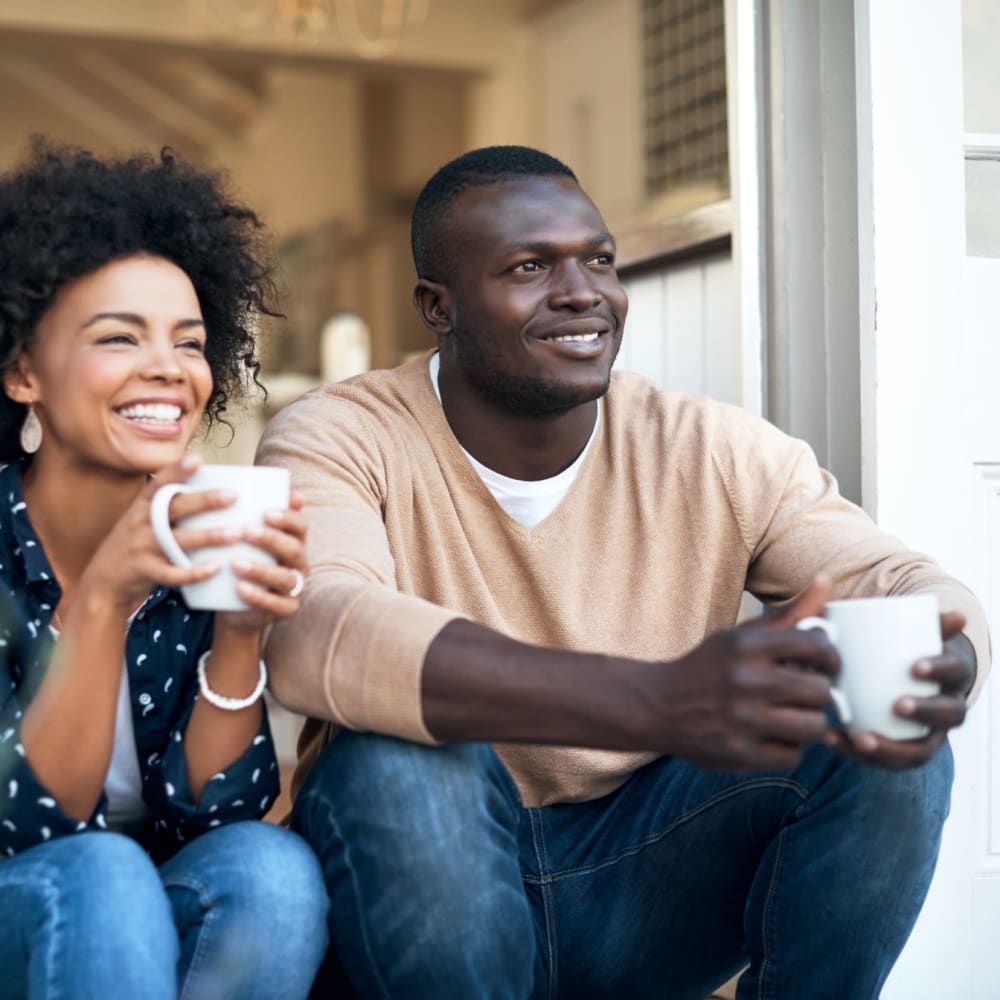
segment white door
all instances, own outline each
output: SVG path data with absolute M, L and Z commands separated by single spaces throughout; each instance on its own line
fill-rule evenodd
M 861 225 L 863 474 L 866 503 L 884 527 L 934 556 L 976 590 L 990 617 L 994 636 L 1000 635 L 1000 331 L 1000 62 L 1000 0 L 856 0 Z M 883 994 L 887 1000 L 997 1000 L 1000 992 L 1000 686 L 990 686 L 955 739 L 956 782 L 938 870 L 924 912 Z

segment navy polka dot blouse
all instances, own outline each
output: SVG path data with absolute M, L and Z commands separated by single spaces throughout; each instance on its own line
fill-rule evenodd
M 198 693 L 196 666 L 198 657 L 211 645 L 213 613 L 188 610 L 178 590 L 157 587 L 132 620 L 126 640 L 125 655 L 129 677 L 135 738 L 145 800 L 150 816 L 139 838 L 157 861 L 165 859 L 186 842 L 217 825 L 261 817 L 277 797 L 279 782 L 275 752 L 266 716 L 252 744 L 238 760 L 210 780 L 196 806 L 189 786 L 183 744 L 186 727 Z M 38 779 L 25 757 L 19 736 L 23 714 L 44 674 L 53 642 L 48 626 L 61 592 L 38 538 L 31 525 L 21 490 L 22 459 L 0 469 L 0 589 L 14 610 L 0 615 L 0 861 L 43 841 L 85 830 L 105 830 L 107 802 L 103 794 L 89 822 L 80 822 L 66 815 L 53 795 Z

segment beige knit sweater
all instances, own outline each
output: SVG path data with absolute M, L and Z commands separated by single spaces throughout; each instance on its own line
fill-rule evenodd
M 769 603 L 793 597 L 821 570 L 832 576 L 837 597 L 936 590 L 945 609 L 962 610 L 978 655 L 980 687 L 990 661 L 984 617 L 971 593 L 927 558 L 907 550 L 843 498 L 807 446 L 739 408 L 659 390 L 637 375 L 615 374 L 595 440 L 570 491 L 554 513 L 530 530 L 501 510 L 460 449 L 433 390 L 425 358 L 315 390 L 284 409 L 272 422 L 259 449 L 258 462 L 289 467 L 294 488 L 306 497 L 312 569 L 300 613 L 272 630 L 266 651 L 273 690 L 282 703 L 314 719 L 303 729 L 296 785 L 338 725 L 433 743 L 421 717 L 421 668 L 428 645 L 448 621 L 463 616 L 530 643 L 658 660 L 675 659 L 715 630 L 733 625 L 745 587 Z M 585 749 L 503 745 L 497 749 L 530 805 L 592 798 L 612 791 L 651 756 Z

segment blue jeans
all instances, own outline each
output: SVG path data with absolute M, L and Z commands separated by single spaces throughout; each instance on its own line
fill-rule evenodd
M 696 998 L 700 1000 L 749 962 L 739 985 L 739 997 L 853 1000 L 875 997 L 911 931 L 931 879 L 950 796 L 953 757 L 947 747 L 921 769 L 896 774 L 856 763 L 818 746 L 809 748 L 794 771 L 739 776 L 702 770 L 669 757 L 641 769 L 617 792 L 592 802 L 525 809 L 512 779 L 490 747 L 474 744 L 430 748 L 382 736 L 341 732 L 323 752 L 298 799 L 292 821 L 319 853 L 331 898 L 331 941 L 356 991 L 364 997 L 423 998 Z
M 246 822 L 221 827 L 194 840 L 158 869 L 135 841 L 114 832 L 88 832 L 42 843 L 0 864 L 0 998 L 103 1000 L 114 997 L 154 1000 L 239 998 L 243 1000 L 304 999 L 327 945 L 326 920 L 328 903 L 316 857 L 296 834 L 262 822 Z

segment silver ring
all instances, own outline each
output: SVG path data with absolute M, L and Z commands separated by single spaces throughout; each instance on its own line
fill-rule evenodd
M 302 572 L 297 569 L 293 569 L 292 571 L 295 577 L 295 582 L 288 594 L 289 597 L 297 597 L 303 592 L 305 585 L 305 578 Z

